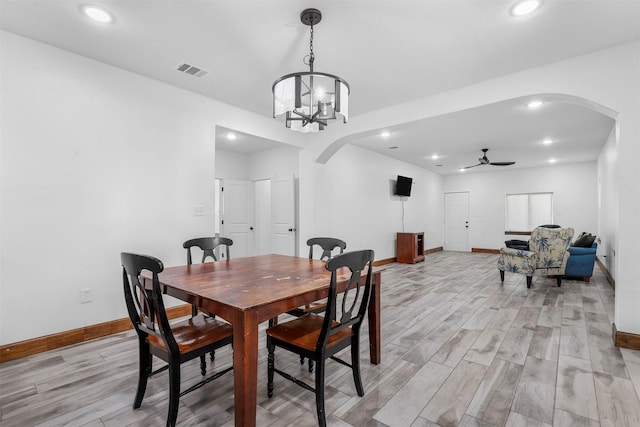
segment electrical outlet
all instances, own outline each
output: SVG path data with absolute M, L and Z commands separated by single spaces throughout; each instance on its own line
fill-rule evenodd
M 80 290 L 80 303 L 88 303 L 92 301 L 93 294 L 92 293 L 92 289 L 90 288 L 85 288 Z

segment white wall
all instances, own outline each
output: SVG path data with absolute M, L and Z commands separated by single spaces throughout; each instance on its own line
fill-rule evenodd
M 256 181 L 257 180 L 269 179 L 275 176 L 289 175 L 298 176 L 299 166 L 298 167 L 299 150 L 298 148 L 286 146 L 264 150 L 250 154 L 246 154 L 219 149 L 216 149 L 215 174 L 216 178 L 226 179 L 235 179 Z
M 616 187 L 617 181 L 615 173 L 617 161 L 616 132 L 616 127 L 613 128 L 601 153 L 598 160 L 598 209 L 600 214 L 598 220 L 598 226 L 600 241 L 598 252 L 599 259 L 604 263 L 611 276 L 615 278 L 616 274 L 615 250 L 616 246 L 618 223 L 618 209 L 619 205 L 618 200 L 619 195 Z
M 224 179 L 249 180 L 251 176 L 249 160 L 249 156 L 245 154 L 218 149 L 215 149 L 215 178 Z
M 260 151 L 249 156 L 249 171 L 251 180 L 259 180 L 272 178 L 276 176 L 293 176 L 297 178 L 299 173 L 299 148 L 285 147 L 276 148 Z
M 409 176 L 414 179 L 411 196 L 404 201 L 404 231 L 409 232 L 425 232 L 425 249 L 442 246 L 443 213 L 442 188 L 442 177 L 425 170 L 352 145 L 348 145 L 343 148 L 324 165 L 322 191 L 325 197 L 322 205 L 318 206 L 316 220 L 316 235 L 326 235 L 338 237 L 346 241 L 348 250 L 371 248 L 376 249 L 376 259 L 388 259 L 396 256 L 395 246 L 396 232 L 402 232 L 402 198 L 393 195 L 397 175 Z
M 198 109 L 188 107 L 194 95 L 172 89 L 148 79 L 21 39 L 14 43 L 3 43 L 2 80 L 3 87 L 2 104 L 2 241 L 2 343 L 11 342 L 125 316 L 120 275 L 119 251 L 131 251 L 154 254 L 170 265 L 184 258 L 180 243 L 188 236 L 200 234 L 211 227 L 212 191 L 201 191 L 200 182 L 211 181 L 214 158 L 214 130 Z M 79 304 L 80 288 L 93 288 L 94 303 Z M 204 205 L 208 215 L 196 218 L 191 215 L 192 205 Z M 169 104 L 184 105 L 182 110 L 167 108 Z M 39 321 L 24 321 L 32 317 Z
M 472 248 L 491 249 L 498 249 L 504 246 L 504 240 L 523 238 L 505 234 L 505 194 L 553 192 L 554 223 L 566 227 L 573 227 L 576 235 L 583 231 L 596 234 L 598 230 L 597 211 L 596 162 L 589 162 L 524 169 L 502 170 L 469 174 L 447 175 L 444 179 L 444 191 L 469 191 L 469 242 Z
M 168 266 L 184 263 L 184 250 L 180 244 L 189 236 L 210 234 L 213 228 L 213 192 L 216 124 L 231 128 L 247 123 L 246 131 L 274 140 L 287 141 L 291 133 L 274 121 L 141 76 L 2 31 L 1 36 L 1 168 L 1 212 L 0 345 L 120 318 L 127 317 L 122 295 L 120 251 L 133 251 L 157 256 Z M 93 288 L 93 303 L 79 304 L 79 291 L 83 288 Z M 193 216 L 193 205 L 205 205 L 205 216 Z

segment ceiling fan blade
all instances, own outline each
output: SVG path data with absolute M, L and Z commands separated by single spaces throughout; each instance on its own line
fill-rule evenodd
M 488 164 L 492 165 L 497 166 L 506 166 L 513 165 L 517 162 L 491 162 Z
M 467 169 L 482 165 L 484 164 L 482 163 L 480 163 L 478 164 L 466 167 L 462 168 L 464 169 Z

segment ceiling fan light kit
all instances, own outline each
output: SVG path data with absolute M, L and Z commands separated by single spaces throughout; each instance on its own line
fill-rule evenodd
M 328 120 L 334 120 L 341 116 L 345 124 L 348 120 L 348 99 L 350 88 L 346 81 L 334 75 L 314 71 L 314 59 L 313 44 L 314 26 L 320 22 L 322 16 L 319 10 L 310 8 L 303 11 L 300 16 L 301 22 L 310 27 L 310 51 L 308 58 L 309 71 L 298 72 L 285 75 L 276 80 L 272 85 L 273 99 L 273 118 L 285 115 L 285 127 L 304 133 L 321 131 L 328 124 Z
M 483 156 L 478 159 L 479 163 L 475 165 L 465 167 L 460 170 L 462 171 L 478 166 L 486 165 L 499 166 L 508 166 L 513 165 L 517 162 L 513 161 L 509 162 L 490 162 L 486 154 L 489 149 L 487 148 L 482 148 Z

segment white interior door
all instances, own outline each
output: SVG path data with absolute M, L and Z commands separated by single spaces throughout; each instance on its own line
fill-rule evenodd
M 254 228 L 253 232 L 255 245 L 255 255 L 262 255 L 272 253 L 271 242 L 271 180 L 267 179 L 254 182 L 255 194 L 255 215 Z
M 295 250 L 296 228 L 295 221 L 295 185 L 293 176 L 282 176 L 271 179 L 271 223 L 272 236 L 271 241 L 271 249 L 272 253 L 295 256 Z
M 470 252 L 469 241 L 469 192 L 456 192 L 454 193 L 444 193 L 445 201 L 444 205 L 445 209 L 444 216 L 445 223 L 444 250 Z
M 235 258 L 246 257 L 252 255 L 254 246 L 251 228 L 253 219 L 253 185 L 252 181 L 225 179 L 223 182 L 223 189 L 222 194 L 223 202 L 222 225 L 222 236 L 233 239 L 233 245 L 230 249 L 230 257 Z

